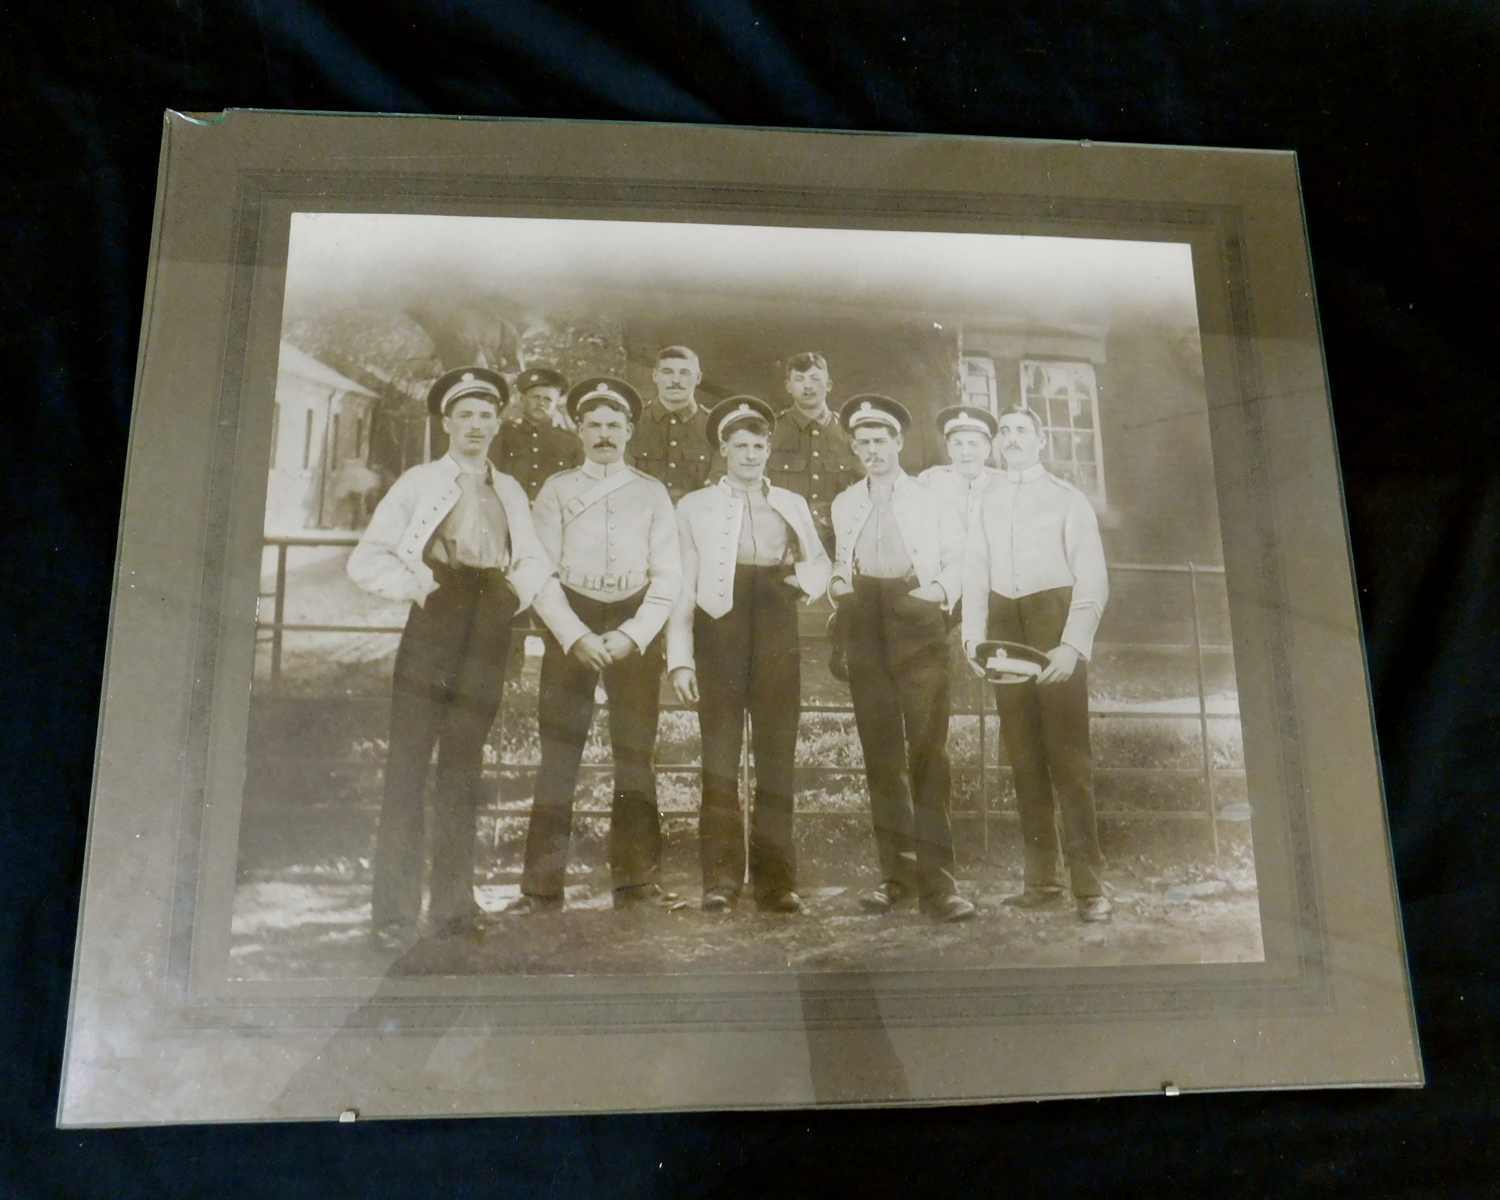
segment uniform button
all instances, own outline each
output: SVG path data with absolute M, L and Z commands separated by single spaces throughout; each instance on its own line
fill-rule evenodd
M 678 443 L 674 440 L 673 440 L 669 442 L 669 445 L 675 447 Z
M 813 457 L 817 457 L 819 456 L 819 452 L 815 450 L 811 453 Z

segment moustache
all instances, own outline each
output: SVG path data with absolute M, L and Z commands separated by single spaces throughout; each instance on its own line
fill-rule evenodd
M 617 444 L 613 440 L 607 439 L 600 439 L 594 443 L 595 448 L 617 448 Z

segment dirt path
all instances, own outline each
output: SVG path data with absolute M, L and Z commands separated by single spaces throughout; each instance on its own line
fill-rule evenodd
M 1020 882 L 998 876 L 970 882 L 963 890 L 980 909 L 976 920 L 959 926 L 935 925 L 909 907 L 879 918 L 858 909 L 855 885 L 818 888 L 804 895 L 806 912 L 794 917 L 759 914 L 747 900 L 730 914 L 701 913 L 695 882 L 668 878 L 687 903 L 674 911 L 663 905 L 615 913 L 606 894 L 588 885 L 569 889 L 567 911 L 532 918 L 496 917 L 483 936 L 423 940 L 404 955 L 379 954 L 368 948 L 368 885 L 352 882 L 246 882 L 237 895 L 231 974 L 246 980 L 373 977 L 399 975 L 665 974 L 1134 965 L 1259 961 L 1263 957 L 1257 898 L 1246 882 L 1151 878 L 1118 872 L 1110 880 L 1115 915 L 1108 925 L 1083 925 L 1069 905 L 1036 911 L 1010 909 L 1000 903 Z M 518 890 L 513 884 L 480 888 L 481 903 L 496 914 Z

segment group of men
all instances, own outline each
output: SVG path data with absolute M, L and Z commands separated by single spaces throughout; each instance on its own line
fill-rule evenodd
M 663 890 L 654 758 L 663 671 L 679 701 L 697 707 L 702 738 L 701 907 L 709 913 L 734 909 L 748 880 L 754 905 L 766 913 L 797 914 L 793 784 L 801 686 L 797 605 L 827 596 L 835 607 L 870 797 L 881 879 L 858 900 L 872 914 L 912 901 L 937 922 L 967 921 L 976 909 L 957 889 L 949 811 L 950 632 L 959 625 L 971 665 L 997 640 L 1040 651 L 1036 682 L 995 687 L 1015 783 L 1025 849 L 1025 889 L 1007 902 L 1031 908 L 1075 899 L 1080 919 L 1106 920 L 1090 773 L 1086 664 L 1108 591 L 1097 523 L 1086 497 L 1040 465 L 1044 431 L 1033 412 L 954 407 L 937 414 L 951 462 L 910 478 L 899 461 L 911 414 L 891 397 L 864 393 L 830 410 L 827 361 L 810 351 L 788 361 L 786 412 L 748 395 L 699 406 L 700 363 L 691 349 L 672 345 L 657 355 L 649 404 L 624 380 L 598 376 L 574 385 L 547 366 L 523 371 L 512 388 L 501 374 L 478 366 L 447 372 L 432 386 L 428 406 L 449 437 L 446 455 L 405 472 L 380 502 L 347 567 L 361 587 L 412 606 L 395 661 L 390 742 L 374 865 L 373 936 L 379 947 L 399 951 L 416 939 L 426 872 L 429 925 L 442 936 L 481 930 L 487 921 L 472 890 L 477 801 L 485 742 L 501 703 L 512 622 L 530 607 L 544 631 L 537 717 L 541 744 L 519 897 L 506 911 L 524 917 L 562 910 L 579 769 L 600 686 L 606 696 L 614 766 L 608 858 L 615 907 L 681 902 Z M 747 840 L 737 784 L 747 715 L 756 780 Z M 424 849 L 424 796 L 434 748 L 438 764 Z M 522 419 L 501 424 L 514 392 Z

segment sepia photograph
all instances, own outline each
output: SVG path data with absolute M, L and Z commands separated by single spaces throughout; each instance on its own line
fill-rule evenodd
M 1186 241 L 544 218 L 297 212 L 290 217 L 228 976 L 245 982 L 440 975 L 660 975 L 1246 963 L 1264 959 L 1192 250 Z

